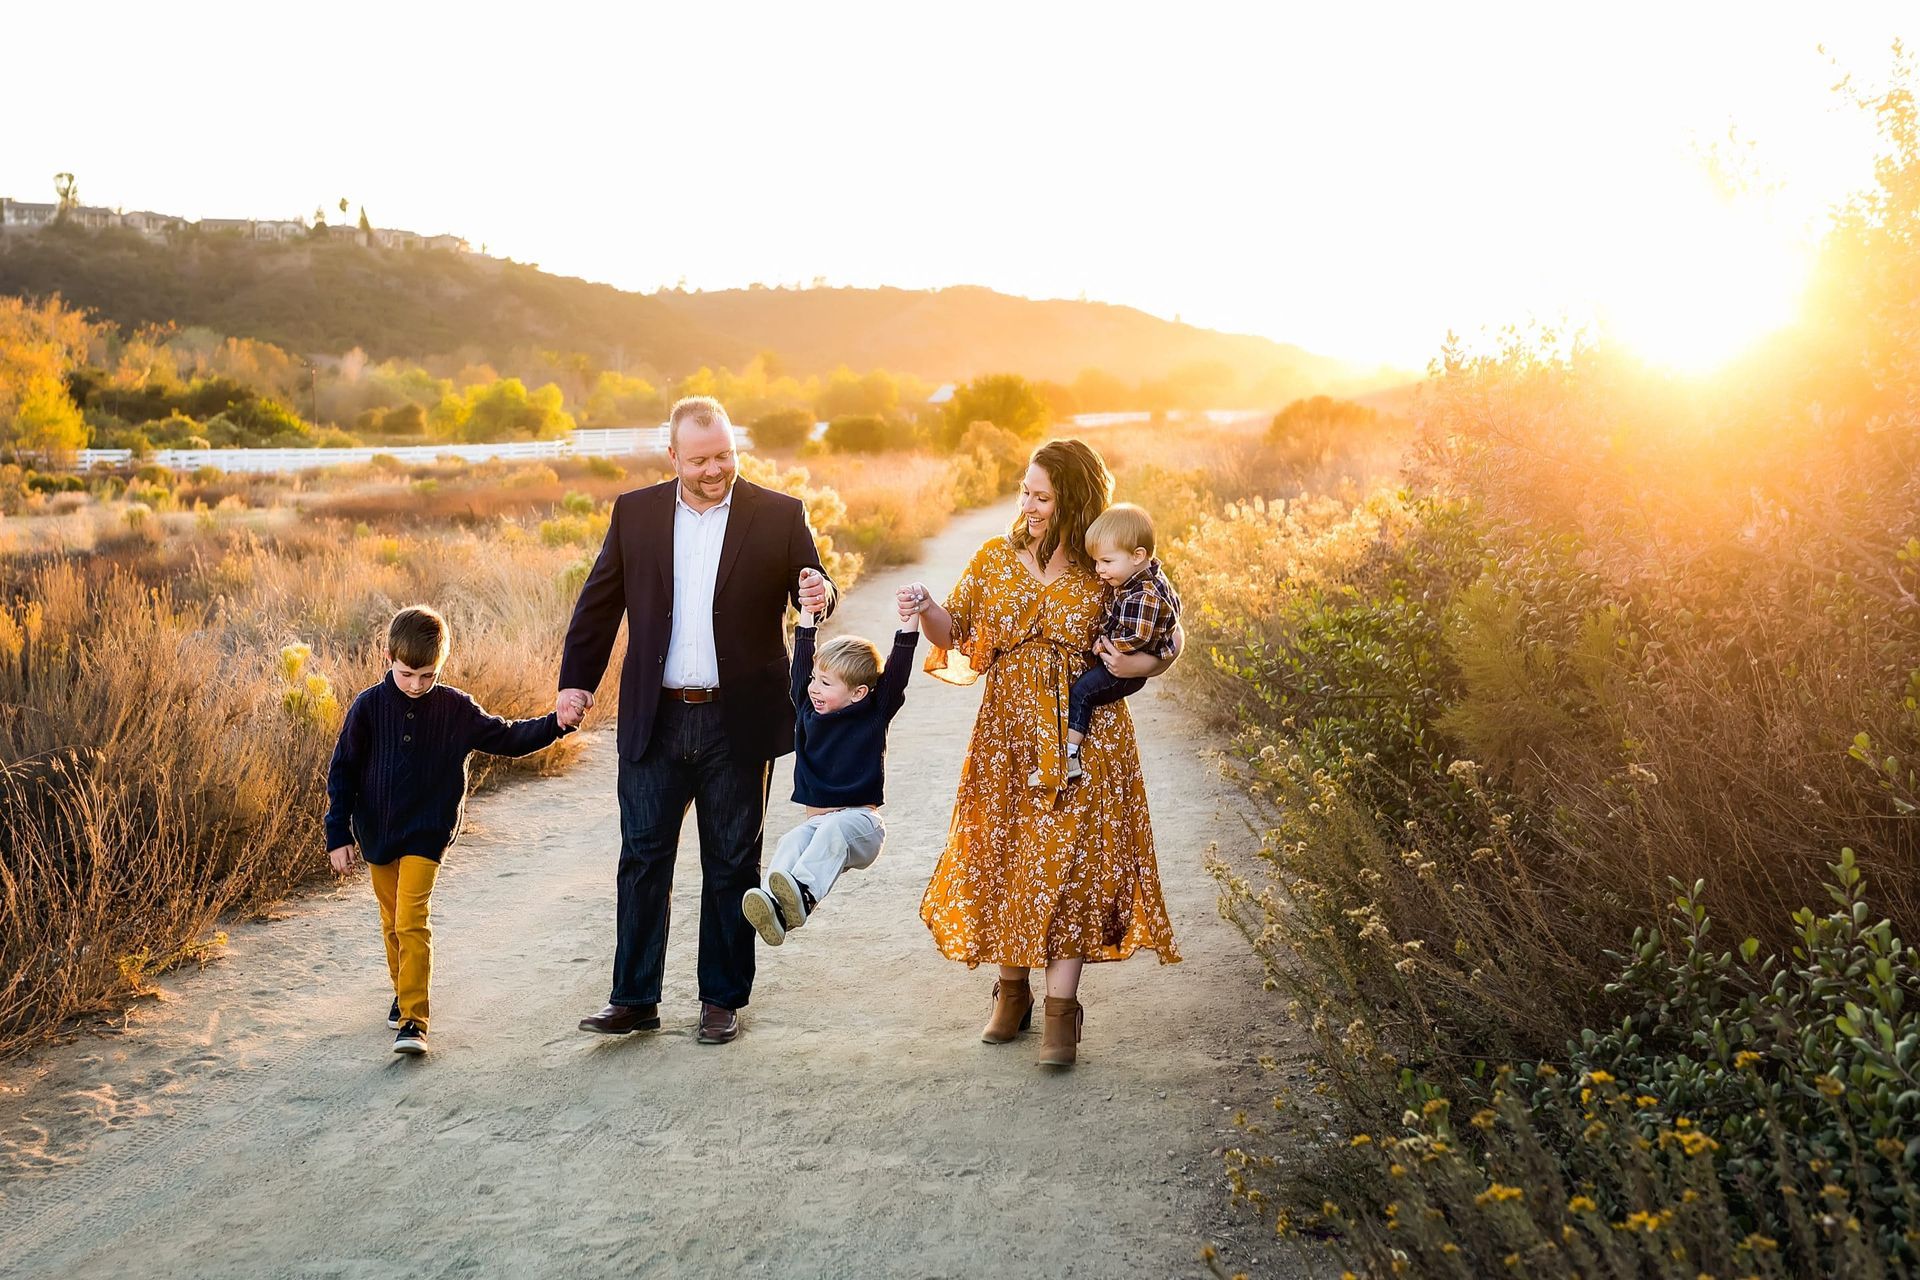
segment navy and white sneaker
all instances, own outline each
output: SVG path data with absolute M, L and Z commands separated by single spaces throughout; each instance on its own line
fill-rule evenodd
M 778 906 L 786 930 L 797 929 L 805 924 L 817 901 L 811 891 L 789 873 L 781 870 L 774 870 L 767 875 L 766 890 Z
M 387 1017 L 387 1026 L 391 1029 L 398 1029 L 401 1023 L 399 1003 L 397 997 L 392 1002 Z
M 763 942 L 770 946 L 780 946 L 785 939 L 787 931 L 778 903 L 763 889 L 756 887 L 745 892 L 741 906 L 744 917 L 753 925 Z
M 407 1020 L 401 1024 L 393 1046 L 394 1052 L 411 1055 L 420 1055 L 427 1053 L 427 1039 L 426 1030 L 415 1021 Z

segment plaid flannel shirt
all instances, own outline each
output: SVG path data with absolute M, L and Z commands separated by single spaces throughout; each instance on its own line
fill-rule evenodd
M 1157 558 L 1152 558 L 1142 570 L 1120 588 L 1108 608 L 1104 633 L 1121 653 L 1146 652 L 1158 658 L 1172 657 L 1172 633 L 1179 619 L 1180 601 L 1177 593 L 1165 577 Z

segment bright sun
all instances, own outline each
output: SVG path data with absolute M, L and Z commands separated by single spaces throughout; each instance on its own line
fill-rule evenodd
M 1635 349 L 1651 361 L 1687 373 L 1710 372 L 1793 320 L 1811 268 L 1812 250 L 1805 236 L 1775 217 L 1761 200 L 1710 196 L 1678 202 L 1657 232 L 1636 243 L 1622 243 L 1600 264 L 1594 316 L 1605 334 Z

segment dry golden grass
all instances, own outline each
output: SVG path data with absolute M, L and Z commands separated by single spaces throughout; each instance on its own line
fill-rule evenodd
M 82 513 L 94 526 L 65 556 L 16 556 L 0 563 L 0 741 L 0 826 L 11 838 L 0 887 L 0 1053 L 26 1046 L 72 1015 L 113 1009 L 145 988 L 154 973 L 196 953 L 223 912 L 258 910 L 323 869 L 318 822 L 324 806 L 323 774 L 344 703 L 381 675 L 385 620 L 398 605 L 426 599 L 447 612 L 455 642 L 446 677 L 501 715 L 535 715 L 551 708 L 553 677 L 583 553 L 577 546 L 554 547 L 511 527 L 387 535 L 246 512 L 147 518 L 130 528 L 121 503 Z M 561 770 L 579 749 L 565 741 L 523 762 L 476 760 L 479 786 L 511 770 Z
M 25 495 L 0 522 L 0 761 L 0 825 L 11 837 L 0 897 L 0 1056 L 35 1043 L 69 1017 L 118 1009 L 169 966 L 205 953 L 222 913 L 258 911 L 323 870 L 324 772 L 345 703 L 381 676 L 385 621 L 398 606 L 424 600 L 447 614 L 455 643 L 445 677 L 500 715 L 527 716 L 550 710 L 561 642 L 578 587 L 603 537 L 613 496 L 670 474 L 658 459 L 537 465 L 387 465 L 300 476 L 171 475 L 149 467 L 128 480 L 95 480 L 91 492 Z M 906 559 L 984 479 L 970 457 L 808 458 L 811 477 L 749 457 L 742 473 L 807 498 L 835 579 L 851 588 L 864 565 Z M 482 787 L 509 771 L 560 771 L 579 751 L 566 741 L 522 762 L 476 759 L 474 777 Z M 598 705 L 616 706 L 617 655 Z

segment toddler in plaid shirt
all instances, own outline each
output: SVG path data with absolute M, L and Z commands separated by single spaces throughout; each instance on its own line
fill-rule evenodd
M 1173 633 L 1179 618 L 1180 600 L 1154 556 L 1154 529 L 1150 514 L 1138 505 L 1124 503 L 1111 505 L 1087 527 L 1086 544 L 1098 577 L 1113 590 L 1102 633 L 1120 653 L 1147 653 L 1162 659 L 1174 656 Z M 1066 779 L 1071 782 L 1085 775 L 1080 760 L 1080 747 L 1090 728 L 1093 709 L 1118 701 L 1145 687 L 1145 677 L 1123 678 L 1114 675 L 1099 661 L 1073 684 L 1069 701 Z M 1039 784 L 1038 770 L 1029 781 Z

